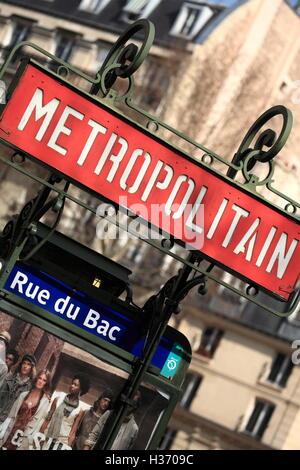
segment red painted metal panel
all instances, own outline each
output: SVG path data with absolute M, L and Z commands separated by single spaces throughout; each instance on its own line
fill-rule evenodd
M 299 223 L 291 217 L 190 158 L 110 109 L 86 96 L 30 63 L 25 69 L 2 114 L 0 125 L 0 137 L 10 144 L 60 172 L 89 189 L 120 205 L 124 206 L 179 239 L 190 247 L 198 250 L 209 259 L 264 288 L 287 301 L 295 287 L 299 277 L 300 233 Z

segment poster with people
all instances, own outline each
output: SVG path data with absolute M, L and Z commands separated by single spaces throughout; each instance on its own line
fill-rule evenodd
M 93 450 L 98 440 L 105 438 L 105 425 L 113 411 L 117 397 L 121 392 L 128 377 L 126 372 L 53 335 L 42 329 L 6 313 L 0 312 L 0 449 L 5 450 Z M 125 418 L 111 446 L 113 450 L 145 449 L 160 417 L 168 404 L 168 398 L 152 386 L 143 383 L 135 396 L 131 407 L 128 407 Z

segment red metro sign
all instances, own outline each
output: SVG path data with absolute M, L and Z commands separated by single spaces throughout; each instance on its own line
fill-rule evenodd
M 115 111 L 34 64 L 29 62 L 24 68 L 1 115 L 0 126 L 0 138 L 8 144 L 49 167 L 56 170 L 84 188 L 126 208 L 178 239 L 191 248 L 200 251 L 203 255 L 228 271 L 248 280 L 285 300 L 289 299 L 295 288 L 299 277 L 300 243 L 300 227 L 297 221 L 282 211 L 186 155 Z

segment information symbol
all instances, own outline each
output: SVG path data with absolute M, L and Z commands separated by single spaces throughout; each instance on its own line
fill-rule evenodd
M 177 361 L 174 359 L 170 359 L 172 360 L 169 360 L 167 365 L 169 370 L 174 370 L 177 366 Z

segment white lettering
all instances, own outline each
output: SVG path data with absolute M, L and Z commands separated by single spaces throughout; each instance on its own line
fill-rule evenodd
M 106 134 L 107 130 L 108 129 L 95 121 L 91 119 L 87 122 L 92 128 L 92 130 L 81 153 L 79 158 L 77 162 L 78 165 L 82 166 L 84 163 L 90 150 L 96 139 L 99 133 L 104 134 Z
M 42 450 L 49 450 L 50 447 L 53 441 L 53 438 L 50 438 L 46 440 L 45 441 L 42 447 Z
M 201 210 L 201 204 L 204 197 L 206 193 L 208 188 L 204 186 L 202 186 L 200 192 L 192 209 L 191 212 L 188 217 L 186 222 L 186 226 L 192 230 L 200 234 L 203 232 L 203 227 L 201 227 L 194 223 L 193 221 L 198 210 Z M 203 217 L 200 218 L 203 220 Z
M 41 450 L 42 446 L 41 445 L 44 440 L 45 442 L 46 437 L 43 433 L 37 432 L 30 436 L 30 435 L 28 436 L 29 442 L 29 449 L 32 450 Z
M 92 309 L 90 309 L 87 315 L 83 324 L 85 326 L 91 329 L 96 328 L 97 326 L 97 322 L 100 318 L 100 314 L 96 311 Z
M 101 335 L 106 336 L 110 326 L 109 322 L 105 321 L 107 320 L 102 320 L 101 323 L 102 324 L 97 327 L 97 333 Z
M 30 282 L 27 287 L 26 292 L 25 290 L 25 295 L 29 298 L 33 299 L 35 298 L 37 293 L 39 289 L 39 287 L 37 284 L 34 288 L 32 292 L 31 290 L 34 285 L 32 282 Z
M 81 307 L 77 306 L 73 314 L 72 313 L 73 308 L 75 307 L 74 304 L 70 304 L 70 305 L 66 314 L 67 317 L 73 320 L 75 320 L 77 317 L 80 310 L 80 308 Z
M 102 203 L 97 207 L 96 215 L 102 219 L 97 223 L 96 230 L 96 234 L 99 239 L 116 239 L 120 236 L 120 232 L 118 228 L 114 222 L 117 222 L 117 215 L 115 207 L 109 204 Z M 103 219 L 103 218 L 107 216 L 108 214 L 111 220 L 112 218 L 112 223 Z M 121 235 L 127 236 L 124 230 L 123 232 L 122 230 Z
M 182 215 L 185 209 L 191 195 L 194 190 L 195 186 L 195 183 L 192 178 L 189 178 L 188 181 L 188 188 L 183 199 L 182 200 L 177 211 L 173 214 L 172 218 L 175 219 L 179 219 Z
M 182 184 L 187 180 L 188 180 L 188 188 L 184 197 L 175 213 L 171 216 L 175 219 L 179 218 L 182 214 L 188 201 L 190 196 L 194 190 L 195 184 L 193 180 L 185 175 L 180 175 L 177 180 L 169 197 L 166 203 L 165 208 L 165 212 L 167 216 L 171 215 L 172 207 L 173 204 Z
M 115 326 L 111 328 L 108 334 L 109 339 L 113 340 L 111 341 L 115 341 L 117 340 L 116 336 L 114 336 L 113 332 L 119 332 L 122 330 L 119 327 Z
M 22 444 L 23 432 L 22 430 L 18 429 L 13 436 L 12 440 L 11 438 L 11 443 L 16 446 L 18 447 Z
M 146 152 L 145 155 L 143 149 L 136 149 L 132 154 L 128 163 L 120 180 L 120 187 L 125 191 L 127 187 L 127 180 L 138 158 L 139 157 L 144 155 L 144 159 L 145 159 L 133 186 L 129 188 L 129 192 L 132 193 L 136 192 L 147 170 L 149 165 L 151 162 L 151 158 L 150 154 Z
M 94 171 L 95 174 L 99 175 L 103 168 L 103 167 L 107 160 L 110 154 L 118 136 L 118 134 L 114 133 L 112 133 L 101 156 L 97 165 Z
M 164 163 L 163 161 L 159 160 L 157 163 L 155 168 L 153 172 L 145 189 L 141 198 L 144 202 L 147 200 L 151 191 L 152 190 Z M 169 185 L 173 177 L 174 173 L 174 172 L 171 166 L 165 164 L 164 169 L 166 171 L 166 175 L 164 181 L 156 183 L 156 187 L 160 189 L 166 189 Z
M 207 238 L 210 239 L 213 237 L 216 230 L 218 226 L 222 216 L 226 208 L 229 201 L 228 199 L 224 198 L 213 221 L 213 222 L 207 234 Z
M 285 254 L 288 235 L 283 232 L 276 246 L 272 256 L 266 270 L 269 274 L 271 272 L 277 259 L 278 259 L 277 275 L 276 273 L 277 278 L 282 279 L 285 272 L 293 254 L 299 242 L 297 239 L 293 239 L 293 240 L 287 253 Z
M 241 217 L 248 217 L 250 213 L 241 207 L 233 203 L 232 208 L 232 209 L 236 211 L 236 213 L 229 229 L 226 236 L 223 241 L 222 246 L 226 248 L 228 246 L 232 239 L 232 237 L 236 228 Z
M 97 333 L 102 336 L 107 337 L 106 336 L 113 341 L 117 340 L 116 335 L 115 337 L 113 333 L 118 332 L 122 330 L 120 328 L 116 326 L 110 327 L 110 323 L 106 320 L 101 320 L 100 324 L 98 326 L 98 322 L 100 319 L 100 314 L 96 311 L 92 309 L 90 309 L 87 315 L 83 324 L 85 326 L 91 329 L 95 329 L 96 328 Z
M 23 294 L 23 288 L 22 286 L 26 284 L 28 281 L 28 277 L 24 274 L 19 271 L 18 271 L 15 277 L 10 286 L 10 288 L 14 289 L 16 286 L 17 284 L 18 291 Z
M 129 193 L 135 193 L 138 189 L 147 171 L 152 159 L 150 154 L 146 152 L 144 156 L 145 160 L 141 168 L 137 177 L 136 178 L 135 182 L 129 189 Z
M 166 218 L 164 214 L 165 209 L 165 205 L 163 204 L 151 204 L 151 209 L 150 207 L 151 213 L 151 225 L 150 232 L 148 236 L 144 236 L 144 238 L 159 239 L 160 239 L 159 229 L 158 231 L 155 227 L 159 227 L 162 225 L 162 221 L 164 221 L 164 231 L 168 232 L 169 233 L 171 229 L 171 220 L 170 218 Z M 146 213 L 145 216 L 141 210 L 139 213 L 142 217 L 147 218 L 147 217 Z
M 71 115 L 75 117 L 80 120 L 84 119 L 84 115 L 76 110 L 67 105 L 61 116 L 47 145 L 54 150 L 58 152 L 63 155 L 66 155 L 67 149 L 57 144 L 57 140 L 60 134 L 64 134 L 68 136 L 71 134 L 71 129 L 65 126 L 65 124 L 69 116 Z
M 38 302 L 43 305 L 46 305 L 46 301 L 50 299 L 50 292 L 44 289 L 40 291 L 37 297 Z
M 57 109 L 60 102 L 57 98 L 53 98 L 50 102 L 43 106 L 43 89 L 37 88 L 25 112 L 20 121 L 18 126 L 18 130 L 23 131 L 29 120 L 34 110 L 35 112 L 35 116 L 34 118 L 36 122 L 44 116 L 46 116 L 38 132 L 35 137 L 36 140 L 41 141 L 48 127 L 50 122 L 54 115 Z
M 270 231 L 267 238 L 259 255 L 256 262 L 256 266 L 260 267 L 264 259 L 274 237 L 277 231 L 277 228 L 273 226 Z
M 111 155 L 111 152 L 114 145 L 118 136 L 115 132 L 110 137 L 96 167 L 94 171 L 95 174 L 99 175 L 101 172 L 109 156 L 113 164 L 107 177 L 107 181 L 112 182 L 115 175 L 118 169 L 119 165 L 123 158 L 128 148 L 128 142 L 123 138 L 119 136 L 118 142 L 121 146 L 119 152 Z
M 259 225 L 261 220 L 260 218 L 257 218 L 253 223 L 246 233 L 242 239 L 235 248 L 234 251 L 235 254 L 239 254 L 240 252 L 244 253 L 246 248 L 245 246 L 251 237 L 251 239 L 249 243 L 248 248 L 246 255 L 246 259 L 247 261 L 251 261 L 254 247 L 256 239 L 257 234 L 253 235 L 253 234 Z
M 128 148 L 128 143 L 124 138 L 120 137 L 117 142 L 121 145 L 121 147 L 119 151 L 116 155 L 111 155 L 110 159 L 113 163 L 113 164 L 109 173 L 106 179 L 107 179 L 108 182 L 112 182 L 119 167 L 119 165 L 123 158 Z
M 54 310 L 59 313 L 64 314 L 65 310 L 66 309 L 68 304 L 70 300 L 70 297 L 68 296 L 65 298 L 61 298 L 57 299 L 54 306 Z

